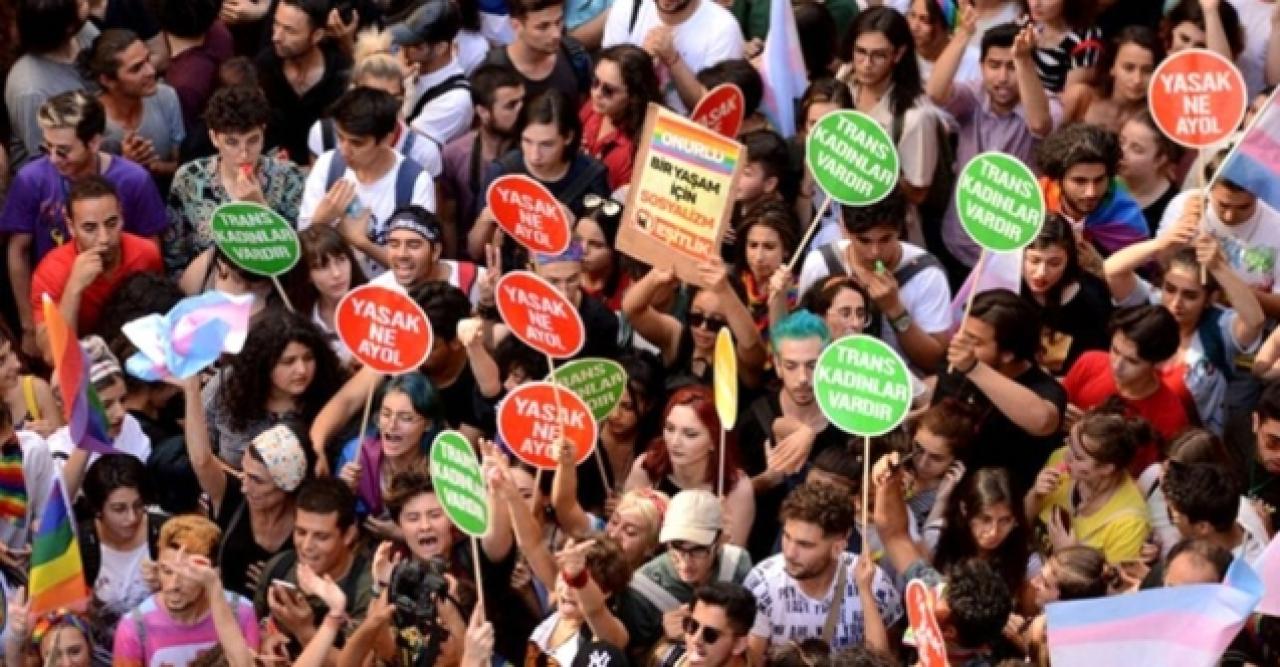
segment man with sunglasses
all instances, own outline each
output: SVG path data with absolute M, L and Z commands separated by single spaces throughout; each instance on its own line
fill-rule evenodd
M 744 549 L 723 543 L 723 515 L 719 499 L 707 490 L 687 490 L 674 495 L 665 514 L 659 541 L 668 549 L 639 568 L 629 587 L 650 610 L 652 616 L 662 615 L 664 632 L 668 642 L 682 639 L 684 619 L 688 617 L 695 589 L 714 582 L 742 583 L 751 567 L 750 559 Z
M 696 589 L 692 609 L 682 622 L 683 639 L 660 648 L 654 663 L 655 667 L 741 667 L 746 665 L 747 637 L 756 617 L 756 601 L 749 591 L 741 585 L 728 582 L 715 582 Z
M 0 220 L 0 235 L 7 235 L 8 277 L 22 326 L 22 351 L 29 356 L 38 355 L 30 298 L 33 270 L 49 252 L 71 240 L 67 224 L 67 196 L 76 180 L 98 174 L 113 186 L 117 197 L 125 231 L 137 236 L 154 238 L 166 229 L 168 220 L 164 204 L 149 173 L 142 167 L 124 158 L 107 154 L 99 150 L 107 121 L 102 105 L 96 98 L 81 91 L 71 91 L 51 97 L 40 109 L 38 119 L 46 155 L 29 163 L 18 172 L 10 188 Z

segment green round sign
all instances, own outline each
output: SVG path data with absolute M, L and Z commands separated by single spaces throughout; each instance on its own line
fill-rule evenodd
M 284 274 L 294 267 L 300 258 L 300 245 L 296 231 L 285 219 L 267 206 L 251 202 L 231 202 L 219 206 L 212 215 L 210 225 L 215 242 L 225 255 L 240 268 L 255 274 L 273 277 Z
M 912 377 L 900 356 L 887 344 L 871 336 L 854 334 L 833 342 L 821 354 L 815 370 L 814 389 L 820 408 L 825 416 L 839 428 L 854 435 L 869 436 L 882 435 L 899 425 L 907 415 L 913 396 Z
M 595 420 L 600 423 L 614 410 L 621 400 L 627 384 L 627 376 L 624 368 L 615 361 L 601 358 L 584 358 L 569 362 L 557 368 L 553 374 L 553 378 L 556 383 L 571 390 L 583 399 Z
M 898 153 L 891 138 L 878 122 L 864 113 L 848 110 L 835 110 L 823 116 L 808 134 L 806 142 L 806 162 L 818 185 L 835 200 L 845 205 L 864 206 L 876 203 L 889 194 L 896 186 L 900 170 Z
M 962 226 L 974 241 L 986 250 L 997 252 L 1017 250 L 1026 246 L 1037 236 L 1043 224 L 1046 208 L 1043 193 L 1033 172 L 1017 158 L 1001 152 L 986 152 L 976 156 L 969 161 L 960 174 L 956 189 L 956 209 Z
M 488 531 L 490 520 L 490 511 L 481 467 L 471 446 L 464 436 L 456 431 L 447 430 L 440 433 L 433 442 L 429 458 L 429 470 L 435 492 L 446 515 L 465 534 L 480 538 Z

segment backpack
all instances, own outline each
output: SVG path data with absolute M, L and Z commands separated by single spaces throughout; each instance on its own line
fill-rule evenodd
M 322 118 L 320 121 L 322 153 L 336 149 L 336 136 L 334 130 L 334 123 L 332 118 Z M 407 158 L 411 159 L 413 149 L 416 145 L 418 133 L 410 128 L 405 127 L 407 133 L 403 147 L 400 152 Z
M 410 124 L 420 115 L 427 104 L 445 94 L 454 90 L 463 89 L 470 90 L 470 84 L 465 74 L 453 74 L 434 86 L 428 88 L 416 102 L 411 112 L 406 119 L 406 123 Z M 432 140 L 438 143 L 448 138 L 443 138 L 438 141 L 433 137 Z
M 935 140 L 939 149 L 933 175 L 925 198 L 918 206 L 922 226 L 929 224 L 940 224 L 953 197 L 953 188 L 956 182 L 955 165 L 955 145 L 944 123 L 940 120 L 936 123 Z M 904 113 L 900 114 L 895 111 L 892 122 L 891 133 L 895 148 L 900 140 L 904 129 Z
M 80 548 L 84 578 L 90 585 L 97 580 L 101 565 L 101 543 L 91 523 L 84 523 L 79 528 Z M 158 560 L 158 546 L 160 530 L 162 525 L 168 517 L 164 515 L 148 511 L 148 531 L 147 542 L 150 559 L 154 561 Z
M 412 160 L 406 157 L 400 162 L 397 168 L 395 184 L 395 207 L 398 208 L 412 203 L 413 192 L 414 186 L 419 176 L 423 171 L 422 167 Z M 325 189 L 326 193 L 348 168 L 340 151 L 332 150 L 332 156 L 326 176 Z
M 892 273 L 900 288 L 904 286 L 912 279 L 926 269 L 933 267 L 943 269 L 941 262 L 931 254 L 926 252 L 900 266 Z M 836 242 L 822 246 L 819 250 L 828 271 L 828 276 L 843 276 L 848 274 L 836 247 Z

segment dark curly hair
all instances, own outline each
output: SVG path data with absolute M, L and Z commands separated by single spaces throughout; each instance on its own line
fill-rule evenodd
M 1069 170 L 1078 164 L 1104 164 L 1109 177 L 1115 176 L 1122 155 L 1117 136 L 1108 130 L 1087 123 L 1073 123 L 1053 132 L 1040 143 L 1035 154 L 1036 163 L 1045 175 L 1055 180 L 1062 179 Z
M 233 430 L 247 429 L 248 424 L 267 417 L 266 407 L 271 385 L 269 377 L 279 358 L 289 343 L 296 342 L 308 347 L 315 360 L 315 375 L 298 402 L 304 421 L 310 421 L 345 379 L 341 366 L 324 336 L 309 319 L 295 312 L 278 309 L 263 314 L 257 326 L 251 329 L 241 353 L 231 357 L 217 399 Z
M 270 117 L 270 106 L 263 91 L 258 87 L 241 85 L 221 88 L 212 95 L 205 110 L 204 119 L 210 131 L 222 133 L 246 133 L 266 126 Z
M 606 596 L 626 589 L 632 577 L 632 570 L 621 547 L 617 541 L 600 532 L 590 538 L 595 543 L 588 550 L 586 557 L 586 565 L 592 579 Z
M 949 622 L 956 633 L 956 643 L 963 648 L 980 648 L 998 640 L 1013 608 L 1012 593 L 1002 579 L 986 561 L 974 558 L 958 564 L 947 573 L 947 585 L 944 595 L 951 612 Z
M 854 525 L 855 517 L 854 510 L 847 496 L 832 486 L 824 484 L 806 483 L 795 488 L 785 499 L 780 510 L 780 521 L 784 523 L 790 519 L 818 525 L 826 537 L 848 534 Z

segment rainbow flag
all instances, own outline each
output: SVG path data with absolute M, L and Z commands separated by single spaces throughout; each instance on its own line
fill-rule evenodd
M 1242 560 L 1237 559 L 1232 565 L 1223 583 L 1153 589 L 1131 594 L 1079 601 L 1052 603 L 1046 607 L 1049 650 L 1053 667 L 1096 667 L 1100 665 L 1159 665 L 1163 667 L 1211 667 L 1217 665 L 1227 647 L 1243 626 L 1262 595 L 1263 585 L 1257 574 Z
M 81 611 L 86 609 L 90 594 L 86 584 L 77 540 L 60 476 L 55 475 L 46 506 L 39 520 L 32 547 L 29 583 L 30 614 L 37 616 L 62 608 Z
M 74 333 L 70 329 L 54 301 L 46 293 L 43 297 L 44 317 L 53 357 L 64 418 L 67 423 L 71 440 L 79 447 L 95 452 L 106 453 L 114 450 L 107 432 L 107 420 L 100 400 L 89 378 L 89 365 L 87 357 Z
M 808 75 L 800 45 L 791 0 L 771 0 L 769 30 L 757 66 L 764 85 L 764 93 L 761 110 L 770 120 L 777 131 L 786 139 L 796 134 L 795 104 L 802 97 L 808 84 Z
M 1273 208 L 1280 209 L 1280 99 L 1273 93 L 1223 164 L 1219 171 L 1220 176 L 1242 187 L 1266 202 Z

